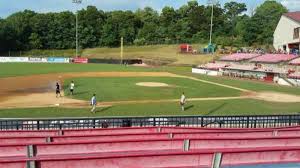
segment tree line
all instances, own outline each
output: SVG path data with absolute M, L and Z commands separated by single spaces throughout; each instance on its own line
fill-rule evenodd
M 110 11 L 106 12 L 99 10 L 94 6 L 89 6 L 85 9 L 78 11 L 79 27 L 78 26 L 80 48 L 107 47 L 115 47 L 120 45 L 120 38 L 124 36 L 124 44 L 129 45 L 175 44 L 184 43 L 208 43 L 210 27 L 211 6 L 200 5 L 197 1 L 191 1 L 177 9 L 167 6 L 160 12 L 148 7 L 134 11 Z M 0 51 L 12 51 L 36 49 L 66 49 L 75 48 L 75 22 L 76 16 L 74 13 L 67 11 L 56 13 L 38 13 L 29 10 L 25 10 L 13 14 L 4 19 L 0 19 Z M 246 4 L 234 2 L 234 1 L 226 3 L 223 7 L 219 4 L 214 6 L 213 38 L 213 42 L 219 45 L 226 46 L 238 46 L 267 45 L 272 43 L 273 39 L 273 33 L 282 14 L 288 11 L 284 6 L 273 0 L 268 0 L 258 7 L 251 15 L 245 14 L 247 10 Z

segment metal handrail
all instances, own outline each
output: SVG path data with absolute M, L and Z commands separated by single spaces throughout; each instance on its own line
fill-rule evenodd
M 132 127 L 167 126 L 198 127 L 205 127 L 212 128 L 216 127 L 221 128 L 260 128 L 277 127 L 296 126 L 300 125 L 300 115 L 251 115 L 247 116 L 158 116 L 136 117 L 99 117 L 93 118 L 89 117 L 69 118 L 4 118 L 0 119 L 0 130 L 23 130 L 66 129 L 98 128 L 115 127 Z

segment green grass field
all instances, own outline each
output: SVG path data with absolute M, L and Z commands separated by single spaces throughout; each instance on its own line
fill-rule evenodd
M 264 115 L 287 114 L 299 114 L 300 110 L 299 109 L 300 103 L 274 103 L 255 100 L 249 99 L 244 99 L 242 100 L 221 100 L 207 101 L 191 102 L 187 104 L 187 110 L 184 112 L 181 111 L 180 107 L 177 102 L 169 103 L 156 103 L 121 105 L 114 106 L 106 108 L 98 108 L 96 114 L 90 113 L 89 109 L 79 109 L 57 108 L 45 108 L 23 109 L 0 109 L 0 118 L 46 118 L 69 117 L 98 117 L 103 116 L 107 117 L 112 116 L 160 116 L 183 115 L 205 115 L 216 116 L 220 115 L 224 116 L 231 115 Z
M 243 99 L 239 100 L 226 100 L 198 101 L 188 102 L 186 111 L 182 113 L 177 102 L 169 103 L 122 104 L 98 110 L 96 114 L 89 113 L 89 109 L 44 108 L 26 109 L 0 109 L 0 118 L 27 117 L 39 118 L 50 117 L 84 117 L 107 116 L 142 116 L 165 115 L 255 115 L 278 114 L 298 114 L 300 111 L 300 103 L 279 103 L 267 102 L 259 100 L 249 99 Z M 106 101 L 112 100 L 157 99 L 161 97 L 170 98 L 178 98 L 183 88 L 188 97 L 204 97 L 227 96 L 235 96 L 241 93 L 234 90 L 223 87 L 207 84 L 198 81 L 180 80 L 173 78 L 154 78 L 156 77 L 146 78 L 76 78 L 77 87 L 79 94 L 74 98 L 83 99 L 89 99 L 92 92 L 95 92 Z M 85 65 L 75 64 L 0 64 L 0 77 L 16 76 L 36 74 L 40 74 L 64 72 L 111 71 L 137 71 L 141 72 L 152 71 L 158 71 L 169 72 L 182 75 L 191 76 L 201 79 L 237 87 L 254 91 L 274 91 L 298 95 L 300 95 L 300 88 L 285 87 L 254 81 L 213 77 L 191 74 L 191 67 L 171 67 L 149 68 L 126 67 L 118 65 L 90 64 Z M 178 85 L 178 88 L 170 88 L 163 91 L 156 88 L 143 88 L 143 94 L 134 84 L 142 81 L 155 81 Z M 113 87 L 117 91 L 109 91 L 105 87 Z
M 71 80 L 74 80 L 77 86 L 76 89 L 76 93 L 72 98 L 78 99 L 89 100 L 92 94 L 96 93 L 97 97 L 99 97 L 101 101 L 115 101 L 138 100 L 151 100 L 170 99 L 174 99 L 179 98 L 183 91 L 189 98 L 214 97 L 220 97 L 239 96 L 241 92 L 235 90 L 214 85 L 212 85 L 189 79 L 169 77 L 133 77 L 129 78 L 125 77 L 119 78 L 112 77 L 110 78 L 81 78 L 69 79 L 64 83 L 70 83 Z M 151 87 L 137 86 L 135 85 L 140 82 L 159 82 L 164 83 L 170 85 L 170 87 Z M 69 91 L 68 87 L 65 87 L 65 93 L 69 96 Z
M 54 73 L 75 72 L 73 73 L 80 72 L 107 72 L 111 71 L 118 72 L 124 71 L 133 72 L 162 71 L 163 68 L 152 68 L 132 67 L 128 67 L 121 65 L 98 64 L 33 64 L 13 63 L 3 63 L 5 64 L 0 64 L 0 77 L 21 76 L 27 75 L 42 74 Z M 185 69 L 188 70 L 188 68 Z

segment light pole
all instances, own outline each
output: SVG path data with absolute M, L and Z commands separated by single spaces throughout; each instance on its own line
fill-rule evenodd
M 121 50 L 120 57 L 121 59 L 120 64 L 123 64 L 123 43 L 124 45 L 123 41 L 123 37 L 121 37 Z
M 76 57 L 78 57 L 78 9 L 76 12 Z M 73 3 L 78 4 L 78 5 L 82 3 L 82 0 L 72 0 Z
M 216 4 L 216 0 L 208 0 L 208 5 L 211 5 L 212 10 L 211 11 L 211 17 L 210 32 L 210 40 L 209 44 L 212 44 L 212 36 L 213 26 L 213 22 L 214 8 L 214 4 Z

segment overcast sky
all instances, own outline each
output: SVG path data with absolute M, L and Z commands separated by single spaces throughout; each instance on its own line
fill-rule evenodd
M 149 6 L 157 10 L 161 10 L 165 6 L 171 6 L 177 8 L 188 2 L 190 0 L 83 0 L 83 3 L 80 5 L 76 5 L 72 3 L 72 0 L 0 0 L 0 17 L 4 18 L 15 12 L 20 11 L 24 11 L 22 10 L 29 9 L 38 12 L 58 12 L 68 10 L 75 12 L 77 8 L 83 8 L 89 5 L 93 5 L 100 9 L 107 11 L 116 10 L 135 10 L 139 8 L 144 8 L 145 6 Z M 276 0 L 281 3 L 285 6 L 291 11 L 300 11 L 300 0 Z M 247 4 L 248 9 L 253 9 L 265 1 L 263 0 L 234 0 L 238 2 L 243 2 Z M 207 0 L 197 0 L 201 4 L 206 4 Z M 218 0 L 222 4 L 233 0 Z

